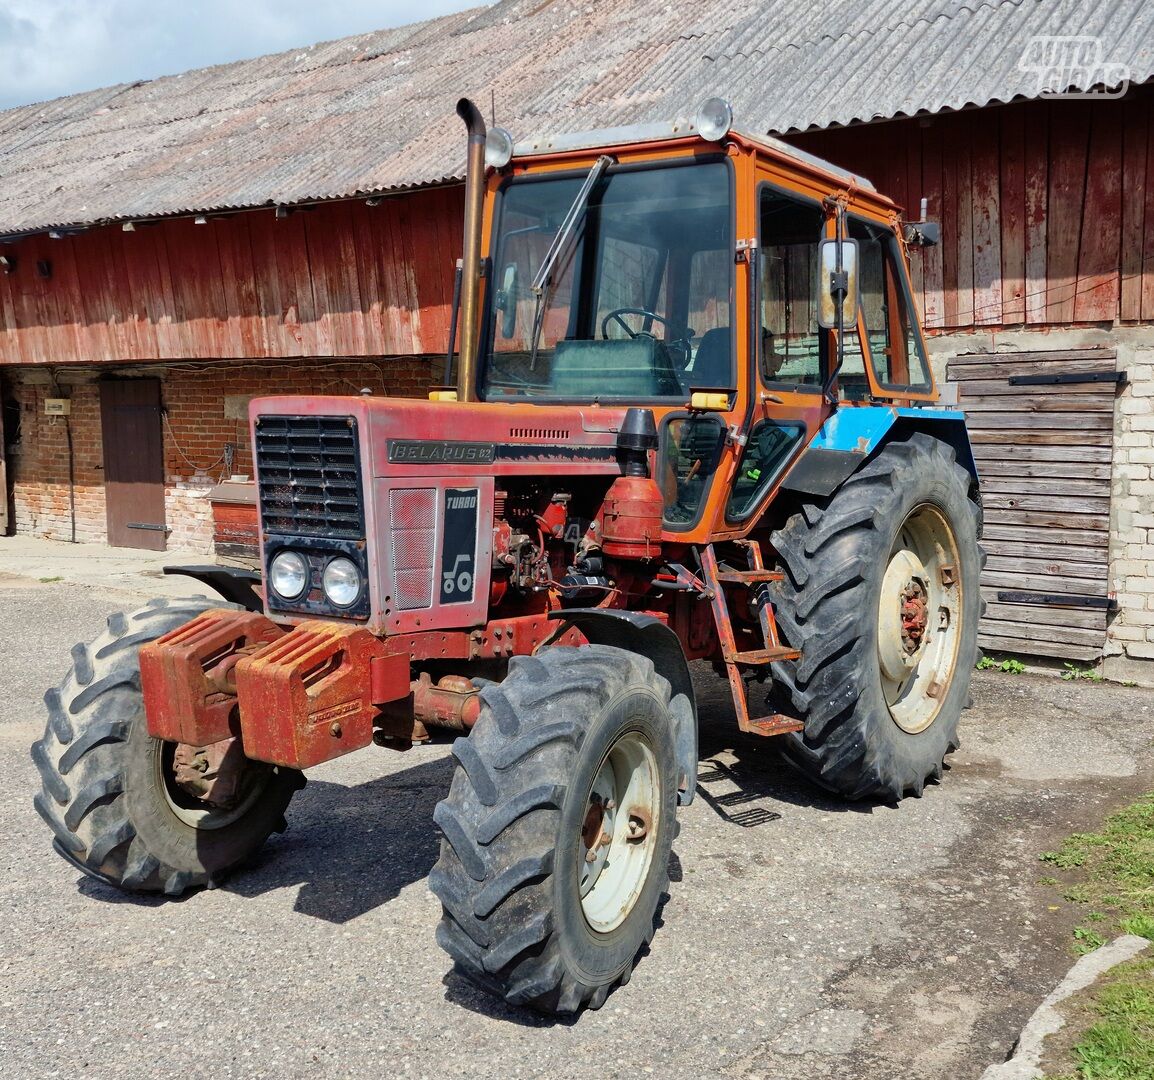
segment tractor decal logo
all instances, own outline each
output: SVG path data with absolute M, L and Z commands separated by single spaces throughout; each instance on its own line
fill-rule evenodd
M 473 601 L 478 508 L 478 488 L 459 489 L 451 488 L 445 490 L 443 541 L 440 572 L 440 601 L 441 605 L 468 603 Z
M 388 458 L 391 463 L 433 464 L 440 463 L 475 464 L 486 464 L 494 462 L 495 446 L 491 443 L 479 443 L 444 441 L 401 440 L 388 440 Z

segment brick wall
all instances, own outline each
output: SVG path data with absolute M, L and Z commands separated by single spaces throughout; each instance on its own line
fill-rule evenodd
M 1127 374 L 1128 382 L 1116 401 L 1114 422 L 1109 559 L 1109 585 L 1118 609 L 1107 630 L 1105 669 L 1107 676 L 1154 684 L 1154 645 L 1154 336 L 1148 328 L 1116 327 L 1112 329 L 1084 329 L 1044 331 L 993 331 L 935 336 L 930 342 L 934 370 L 940 386 L 945 384 L 945 365 L 954 354 L 982 351 L 1003 352 L 1110 347 L 1117 351 L 1117 367 Z
M 212 553 L 212 524 L 208 493 L 223 476 L 253 473 L 246 404 L 252 396 L 288 393 L 352 394 L 367 386 L 375 393 L 396 396 L 424 396 L 429 386 L 440 379 L 440 358 L 413 357 L 363 361 L 321 362 L 311 360 L 183 366 L 152 365 L 116 370 L 116 374 L 160 377 L 167 420 L 164 433 L 166 514 L 169 549 Z M 97 370 L 59 371 L 56 386 L 44 369 L 18 368 L 5 371 L 6 391 L 20 404 L 21 430 L 11 458 L 15 532 L 70 541 L 73 528 L 69 492 L 67 434 L 71 428 L 74 460 L 75 538 L 78 542 L 103 542 L 106 538 L 106 511 L 103 483 L 103 455 Z M 45 397 L 71 398 L 70 420 L 45 415 Z M 233 446 L 231 468 L 225 450 Z

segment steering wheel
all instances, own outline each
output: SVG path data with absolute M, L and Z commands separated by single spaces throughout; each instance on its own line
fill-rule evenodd
M 656 336 L 647 330 L 634 331 L 624 320 L 623 316 L 627 315 L 642 316 L 648 321 L 657 321 L 668 330 L 669 320 L 654 312 L 647 309 L 636 307 L 620 307 L 607 313 L 601 323 L 602 338 L 608 339 L 608 326 L 611 321 L 616 321 L 628 336 L 632 339 L 641 336 L 653 338 Z
M 669 320 L 655 312 L 640 307 L 620 307 L 607 313 L 601 321 L 601 331 L 603 339 L 608 339 L 608 329 L 610 321 L 616 321 L 630 339 L 644 337 L 657 341 L 656 335 L 648 330 L 632 330 L 622 316 L 629 315 L 644 317 L 647 321 L 657 321 L 668 331 L 671 324 Z M 687 332 L 684 337 L 662 342 L 678 370 L 684 371 L 691 358 L 690 338 L 693 332 Z

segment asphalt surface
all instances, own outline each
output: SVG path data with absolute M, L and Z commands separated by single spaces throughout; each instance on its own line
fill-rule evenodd
M 664 925 L 630 982 L 597 1011 L 560 1023 L 505 1006 L 458 978 L 432 938 L 440 908 L 424 883 L 439 847 L 431 812 L 451 779 L 447 745 L 417 748 L 406 754 L 370 749 L 316 769 L 289 811 L 290 830 L 272 840 L 257 863 L 221 887 L 174 901 L 129 896 L 81 876 L 55 854 L 30 799 L 39 784 L 27 750 L 42 729 L 41 693 L 62 675 L 73 642 L 96 635 L 106 614 L 142 601 L 128 591 L 0 574 L 5 660 L 0 692 L 0 1064 L 10 1077 L 523 1077 L 748 1076 L 784 1080 L 978 1077 L 987 1064 L 1005 1058 L 1023 1022 L 1069 966 L 1068 933 L 1076 914 L 1043 885 L 1037 855 L 1071 831 L 1094 826 L 1112 807 L 1154 784 L 1154 692 L 1100 684 L 1072 684 L 1046 677 L 979 674 L 959 751 L 940 785 L 898 807 L 834 803 L 788 771 L 767 741 L 737 734 L 723 684 L 707 669 L 699 674 L 703 729 L 700 797 L 682 816 Z

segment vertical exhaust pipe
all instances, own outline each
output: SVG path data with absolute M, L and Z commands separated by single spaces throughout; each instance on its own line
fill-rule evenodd
M 471 100 L 463 98 L 457 102 L 456 111 L 466 125 L 468 133 L 463 249 L 463 271 L 461 277 L 460 335 L 461 344 L 458 366 L 458 400 L 475 402 L 478 355 L 481 250 L 484 189 L 486 127 L 481 113 Z

